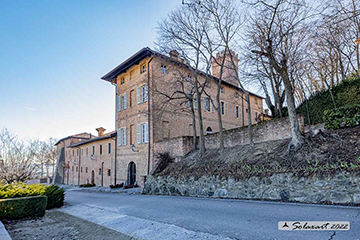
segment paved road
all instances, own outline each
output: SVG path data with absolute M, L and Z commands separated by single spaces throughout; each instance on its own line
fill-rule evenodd
M 129 234 L 138 231 L 132 236 L 150 239 L 160 239 L 159 236 L 165 236 L 161 239 L 223 239 L 227 237 L 233 239 L 248 239 L 255 240 L 260 239 L 285 240 L 297 239 L 326 240 L 331 238 L 333 231 L 279 231 L 277 227 L 278 221 L 350 221 L 350 231 L 337 231 L 332 239 L 355 240 L 360 240 L 360 208 L 352 207 L 329 206 L 268 202 L 233 200 L 164 196 L 92 193 L 73 191 L 67 191 L 65 201 L 73 205 L 63 210 L 75 215 Z M 157 236 L 153 236 L 154 232 L 149 231 L 152 225 L 156 227 Z M 142 230 L 137 231 L 136 225 Z M 125 225 L 130 221 L 131 225 Z M 134 229 L 129 230 L 130 226 Z M 173 228 L 175 233 L 171 232 Z

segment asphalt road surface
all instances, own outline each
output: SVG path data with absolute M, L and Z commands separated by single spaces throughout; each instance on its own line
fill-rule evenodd
M 167 196 L 137 195 L 102 193 L 93 193 L 73 191 L 66 191 L 66 202 L 71 205 L 60 210 L 140 239 L 247 239 L 256 240 L 260 239 L 285 240 L 299 239 L 304 240 L 308 239 L 315 240 L 341 239 L 346 240 L 360 240 L 360 207 L 329 206 L 271 202 L 235 200 Z M 350 231 L 278 231 L 278 221 L 350 221 Z

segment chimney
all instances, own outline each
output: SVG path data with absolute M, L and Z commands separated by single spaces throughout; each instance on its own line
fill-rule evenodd
M 171 50 L 169 53 L 170 57 L 177 60 L 179 59 L 179 55 L 178 51 L 174 50 Z
M 102 128 L 104 127 L 100 127 L 96 129 L 98 132 L 98 137 L 99 137 L 103 136 L 106 129 Z
M 222 79 L 223 80 L 236 86 L 239 86 L 238 79 L 237 81 L 238 69 L 238 65 L 239 59 L 238 61 L 238 56 L 235 52 L 231 50 L 227 50 L 225 54 L 225 58 L 223 70 Z M 212 59 L 212 75 L 215 77 L 219 78 L 220 76 L 221 64 L 223 60 L 224 52 L 224 50 L 216 54 L 216 57 Z M 235 69 L 234 69 L 230 54 L 230 51 L 235 65 Z

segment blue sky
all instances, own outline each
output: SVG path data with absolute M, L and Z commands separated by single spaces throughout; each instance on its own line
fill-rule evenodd
M 123 0 L 28 0 L 24 1 L 10 0 L 0 0 L 0 128 L 6 127 L 23 138 L 27 137 L 45 139 L 50 137 L 61 138 L 75 133 L 86 132 L 96 133 L 95 128 L 102 126 L 109 131 L 114 130 L 114 86 L 100 79 L 106 73 L 144 46 L 154 47 L 157 23 L 171 11 L 181 4 L 181 0 L 141 0 L 137 1 Z

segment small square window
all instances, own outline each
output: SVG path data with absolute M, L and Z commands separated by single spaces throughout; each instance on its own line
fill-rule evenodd
M 166 70 L 166 66 L 165 65 L 161 65 L 161 73 L 167 74 L 165 73 L 167 73 Z
M 224 93 L 224 88 L 222 86 L 220 89 L 221 94 L 222 93 Z
M 140 69 L 140 72 L 141 74 L 146 72 L 146 66 L 147 65 L 143 64 Z
M 99 175 L 101 175 L 101 168 L 99 168 Z
M 112 170 L 108 169 L 108 176 L 111 176 L 111 171 Z

